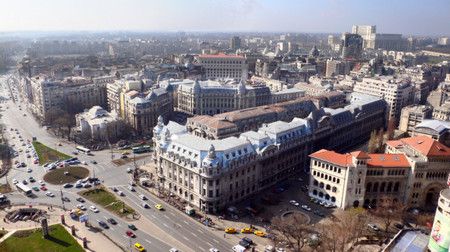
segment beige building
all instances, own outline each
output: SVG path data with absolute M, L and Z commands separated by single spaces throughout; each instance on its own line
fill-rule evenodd
M 450 102 L 446 103 L 445 103 L 440 106 L 436 107 L 434 107 L 432 117 L 437 120 L 448 121 L 450 121 Z
M 418 105 L 414 106 L 409 106 L 402 108 L 399 126 L 399 130 L 405 132 L 407 132 L 410 136 L 416 125 L 420 123 L 425 119 L 430 119 L 432 114 L 432 108 L 428 106 L 422 105 Z
M 81 138 L 85 138 L 95 140 L 111 141 L 117 139 L 121 134 L 123 124 L 120 123 L 118 115 L 115 111 L 109 112 L 99 106 L 95 106 L 82 113 L 76 115 L 76 122 L 77 130 L 80 134 Z
M 354 91 L 357 92 L 375 96 L 384 99 L 388 103 L 389 107 L 389 118 L 398 121 L 400 118 L 402 108 L 413 103 L 414 99 L 414 88 L 411 84 L 410 80 L 404 79 L 397 79 L 390 77 L 379 76 L 381 77 L 367 78 L 363 78 L 362 81 L 357 81 L 354 86 Z
M 154 89 L 148 92 L 140 92 L 133 90 L 123 94 L 123 113 L 122 117 L 125 121 L 127 123 L 132 126 L 135 131 L 139 134 L 151 134 L 153 127 L 157 125 L 158 116 L 162 116 L 168 118 L 173 111 L 173 106 L 170 93 L 164 88 L 157 88 L 159 89 Z
M 245 132 L 236 137 L 232 137 L 216 140 L 207 139 L 187 132 L 185 127 L 171 121 L 165 126 L 160 118 L 158 124 L 154 129 L 153 140 L 155 150 L 153 159 L 156 165 L 156 173 L 158 177 L 158 185 L 164 193 L 173 195 L 204 212 L 214 213 L 245 199 L 249 198 L 259 192 L 272 186 L 278 182 L 286 179 L 305 167 L 307 163 L 307 154 L 310 150 L 311 133 L 305 120 L 296 118 L 289 122 L 283 122 L 279 121 L 264 125 L 256 131 Z
M 427 209 L 436 205 L 439 193 L 445 186 L 447 177 L 450 171 L 450 148 L 449 148 L 430 138 L 424 137 L 412 137 L 388 142 L 386 152 L 382 154 L 369 154 L 360 151 L 344 154 L 323 149 L 311 154 L 310 166 L 311 170 L 309 195 L 312 197 L 343 209 L 361 206 L 375 206 L 383 200 L 391 200 L 412 206 Z
M 248 66 L 246 60 L 243 56 L 237 55 L 215 54 L 203 54 L 197 56 L 197 60 L 204 72 L 204 79 L 234 79 L 239 81 L 242 80 L 247 80 L 248 72 Z
M 270 104 L 271 100 L 270 88 L 263 86 L 248 86 L 242 81 L 238 83 L 231 81 L 215 81 L 211 80 L 203 81 L 185 79 L 180 81 L 171 81 L 169 85 L 177 86 L 176 92 L 177 100 L 177 110 L 192 115 L 212 115 L 242 109 L 269 104 Z
M 81 77 L 75 77 L 67 78 L 61 81 L 56 81 L 47 79 L 43 76 L 39 76 L 37 77 L 31 78 L 30 83 L 32 98 L 30 100 L 30 104 L 33 111 L 43 122 L 50 120 L 57 115 L 55 113 L 62 110 L 74 114 L 97 105 L 100 106 L 106 106 L 106 86 L 107 82 L 102 79 L 101 81 L 97 82 L 94 80 Z

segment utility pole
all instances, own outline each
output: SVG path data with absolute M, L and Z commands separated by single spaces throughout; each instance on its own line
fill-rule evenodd
M 65 212 L 65 206 L 64 202 L 62 189 L 60 187 L 60 192 L 62 204 L 63 209 Z

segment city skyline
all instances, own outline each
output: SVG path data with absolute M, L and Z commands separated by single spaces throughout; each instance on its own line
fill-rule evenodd
M 416 0 L 412 1 L 401 0 L 393 2 L 385 0 L 364 3 L 353 1 L 334 0 L 306 1 L 294 1 L 290 0 L 278 1 L 263 0 L 213 1 L 202 0 L 184 1 L 173 0 L 165 1 L 144 1 L 140 0 L 124 1 L 120 0 L 112 1 L 99 0 L 95 1 L 80 0 L 75 2 L 67 0 L 57 1 L 44 1 L 19 0 L 12 2 L 2 1 L 5 8 L 0 8 L 0 32 L 21 31 L 172 31 L 227 32 L 304 32 L 329 33 L 350 32 L 352 24 L 368 24 L 377 25 L 377 32 L 386 33 L 401 33 L 405 35 L 450 35 L 450 29 L 448 25 L 450 21 L 450 2 L 441 0 L 423 1 Z

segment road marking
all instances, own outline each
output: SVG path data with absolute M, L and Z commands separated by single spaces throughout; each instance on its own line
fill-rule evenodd
M 165 218 L 170 219 L 167 215 L 163 215 Z
M 151 244 L 152 242 L 147 239 L 145 239 L 145 241 Z
M 150 215 L 154 218 L 155 218 L 157 217 L 153 214 Z
M 209 242 L 207 242 L 208 245 L 212 247 L 214 246 Z
M 163 223 L 164 226 L 168 228 L 168 225 L 165 223 Z
M 175 214 L 173 212 L 169 212 L 171 215 L 175 217 Z
M 202 251 L 206 251 L 204 248 L 200 247 L 198 248 Z
M 122 236 L 127 239 L 129 238 L 129 237 L 125 235 Z
M 194 235 L 195 237 L 199 237 L 194 233 L 191 234 Z
M 183 236 L 184 239 L 188 241 L 190 240 L 185 236 Z
M 220 242 L 215 239 L 212 239 L 217 243 L 218 243 Z
M 182 221 L 186 224 L 188 225 L 190 224 L 186 221 Z
M 199 232 L 203 234 L 204 234 L 203 231 L 202 232 L 199 228 L 198 231 Z
M 111 227 L 109 228 L 113 231 L 115 230 Z
M 121 223 L 116 224 L 120 227 L 123 227 L 119 224 Z

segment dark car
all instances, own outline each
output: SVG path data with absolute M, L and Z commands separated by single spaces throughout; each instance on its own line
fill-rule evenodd
M 252 239 L 248 238 L 249 237 L 245 237 L 241 239 L 243 240 L 249 243 L 249 244 L 253 244 L 253 243 Z
M 98 163 L 94 160 L 92 160 L 91 162 L 92 164 L 96 164 Z
M 400 223 L 395 223 L 394 225 L 397 229 L 402 230 L 404 227 L 404 225 Z
M 109 229 L 109 227 L 105 222 L 101 221 L 99 221 L 98 224 L 105 229 Z
M 117 223 L 113 218 L 110 218 L 106 220 L 111 224 L 116 225 Z
M 325 215 L 325 214 L 317 210 L 316 209 L 313 213 L 316 215 L 321 216 L 319 217 L 324 217 Z
M 70 199 L 67 197 L 63 197 L 62 200 L 66 202 L 70 202 Z
M 240 240 L 239 242 L 239 246 L 240 245 L 245 248 L 246 248 L 246 249 L 250 247 L 251 244 L 244 240 Z
M 134 231 L 138 230 L 137 229 L 137 227 L 135 225 L 131 224 L 129 224 L 128 227 L 129 228 Z
M 76 201 L 83 203 L 86 201 L 82 198 L 80 197 L 75 199 L 78 200 Z

